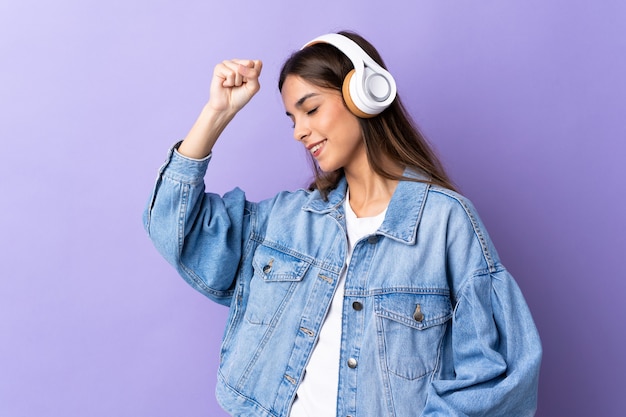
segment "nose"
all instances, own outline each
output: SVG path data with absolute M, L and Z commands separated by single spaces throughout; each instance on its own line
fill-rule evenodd
M 299 122 L 294 122 L 294 139 L 298 141 L 302 141 L 303 140 L 308 136 L 310 135 L 310 130 L 309 126 L 301 121 Z

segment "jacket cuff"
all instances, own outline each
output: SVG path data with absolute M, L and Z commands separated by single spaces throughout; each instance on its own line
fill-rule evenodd
M 212 152 L 207 157 L 200 159 L 191 158 L 180 154 L 177 150 L 181 143 L 182 142 L 178 142 L 169 150 L 167 160 L 160 170 L 160 174 L 165 177 L 168 177 L 182 182 L 193 183 L 202 182 L 204 178 L 208 165 L 212 157 Z

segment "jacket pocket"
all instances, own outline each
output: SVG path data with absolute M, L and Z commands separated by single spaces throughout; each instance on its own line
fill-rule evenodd
M 280 315 L 296 286 L 303 278 L 310 266 L 309 261 L 292 254 L 268 246 L 260 245 L 255 251 L 252 263 L 254 272 L 250 284 L 245 316 L 248 322 L 255 324 L 270 324 L 274 318 Z
M 446 290 L 440 292 L 402 293 L 398 292 L 379 295 L 375 296 L 375 310 L 377 317 L 377 327 L 379 334 L 379 351 L 383 367 L 399 377 L 410 380 L 415 380 L 431 373 L 436 369 L 438 361 L 441 342 L 445 333 L 446 324 L 452 316 L 452 305 Z

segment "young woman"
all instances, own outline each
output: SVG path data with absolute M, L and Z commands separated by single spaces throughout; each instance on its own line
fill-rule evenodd
M 170 151 L 144 215 L 145 227 L 158 249 L 190 285 L 211 299 L 231 308 L 221 349 L 217 400 L 233 416 L 372 416 L 534 416 L 542 345 L 529 311 L 517 284 L 502 264 L 472 204 L 457 193 L 432 151 L 414 126 L 396 94 L 396 85 L 373 46 L 353 32 L 323 35 L 292 55 L 281 70 L 279 85 L 287 115 L 293 122 L 294 136 L 314 159 L 315 181 L 307 190 L 284 192 L 258 203 L 248 201 L 239 188 L 222 196 L 205 192 L 203 181 L 213 146 L 224 128 L 259 89 L 260 61 L 232 60 L 217 65 L 212 79 L 210 98 L 185 140 Z

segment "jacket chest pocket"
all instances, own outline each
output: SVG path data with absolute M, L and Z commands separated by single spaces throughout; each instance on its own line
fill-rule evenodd
M 441 294 L 425 293 L 389 293 L 375 296 L 375 310 L 377 318 L 377 328 L 382 337 L 378 337 L 380 358 L 383 362 L 383 367 L 393 374 L 404 379 L 413 380 L 418 379 L 433 372 L 437 366 L 441 344 L 446 328 L 446 324 L 452 316 L 452 308 L 449 296 Z
M 291 254 L 266 246 L 260 245 L 256 250 L 252 261 L 254 273 L 251 279 L 250 283 L 245 316 L 248 322 L 255 324 L 269 324 L 282 313 L 297 284 L 302 280 L 310 266 L 309 262 Z

